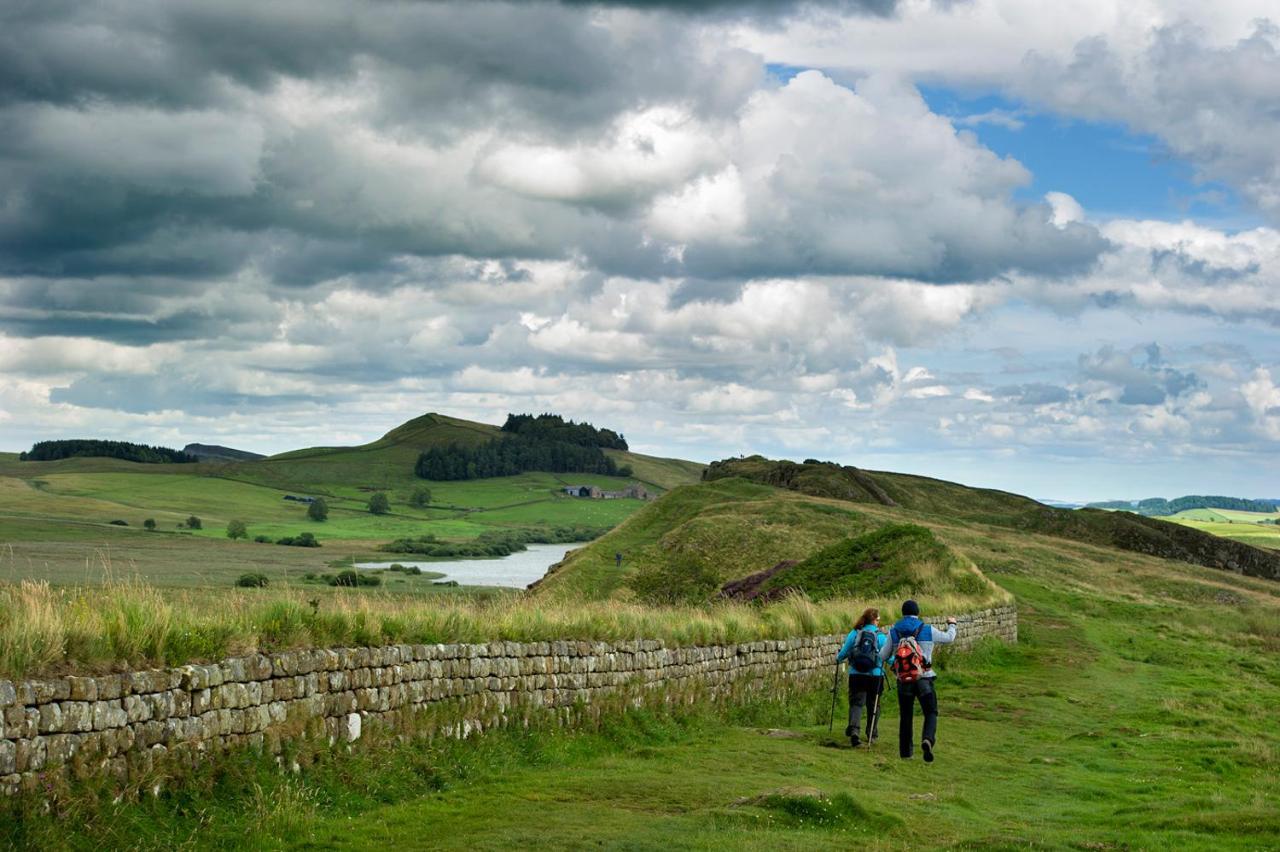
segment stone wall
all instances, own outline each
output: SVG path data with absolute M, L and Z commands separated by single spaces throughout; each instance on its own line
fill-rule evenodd
M 278 752 L 293 740 L 326 736 L 330 744 L 355 742 L 372 722 L 426 735 L 467 736 L 494 726 L 545 720 L 569 725 L 583 716 L 649 703 L 738 700 L 752 694 L 778 697 L 826 680 L 843 636 L 829 635 L 716 646 L 670 648 L 651 640 L 615 642 L 555 641 L 550 642 L 414 645 L 304 650 L 233 658 L 217 663 L 118 674 L 0 682 L 0 791 L 7 794 L 100 775 L 124 783 L 142 783 L 162 767 L 193 765 L 212 753 L 245 746 Z M 958 651 L 989 635 L 1016 643 L 1016 608 L 1009 606 L 959 616 Z

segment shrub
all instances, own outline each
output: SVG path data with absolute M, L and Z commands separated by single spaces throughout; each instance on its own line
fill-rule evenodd
M 155 530 L 157 526 L 157 523 L 154 518 L 148 518 L 144 520 L 143 525 L 145 529 L 149 530 Z
M 310 520 L 320 522 L 327 520 L 328 514 L 328 507 L 326 502 L 321 498 L 317 498 L 308 506 L 307 515 Z
M 227 526 L 226 533 L 227 537 L 233 540 L 248 538 L 247 526 L 245 522 L 240 520 L 231 520 Z
M 268 578 L 264 574 L 251 572 L 248 572 L 240 575 L 236 582 L 236 587 L 253 588 L 263 588 L 268 586 L 269 582 Z
M 110 525 L 123 526 L 128 526 L 128 524 L 125 520 L 117 519 L 109 522 Z
M 253 540 L 257 543 L 271 543 L 271 538 L 266 535 L 256 535 Z
M 312 533 L 305 532 L 293 537 L 282 537 L 275 542 L 279 545 L 302 547 L 319 547 L 321 546 Z
M 416 487 L 412 493 L 409 501 L 411 506 L 419 509 L 424 508 L 430 504 L 432 495 L 430 489 L 425 487 Z
M 192 529 L 202 529 L 202 522 L 199 517 L 192 515 L 187 519 L 186 524 L 187 528 Z
M 417 566 L 408 566 L 398 563 L 394 563 L 386 569 L 391 572 L 407 574 L 408 575 L 421 575 L 423 572 L 421 568 Z
M 380 515 L 389 513 L 390 507 L 389 500 L 385 493 L 379 492 L 372 495 L 368 502 L 368 511 L 373 514 Z
M 340 572 L 329 580 L 329 585 L 337 587 L 356 587 L 361 586 L 372 587 L 381 585 L 381 578 L 372 575 L 361 573 L 351 569 L 347 569 Z

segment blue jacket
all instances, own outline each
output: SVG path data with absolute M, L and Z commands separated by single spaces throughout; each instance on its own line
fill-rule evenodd
M 891 658 L 900 639 L 919 632 L 916 638 L 926 662 L 932 664 L 934 645 L 953 643 L 956 637 L 956 625 L 948 625 L 945 632 L 935 629 L 932 625 L 926 624 L 916 616 L 905 616 L 890 629 L 888 640 L 880 650 L 880 659 L 886 661 Z M 931 668 L 923 673 L 922 677 L 931 678 L 936 676 Z
M 877 650 L 882 658 L 887 639 L 885 635 L 879 632 L 873 624 L 867 624 L 861 630 L 855 629 L 849 633 L 837 657 L 837 663 L 851 658 L 857 639 L 858 633 L 862 631 L 868 631 L 876 634 Z M 884 672 L 878 664 L 874 670 L 865 674 L 872 676 L 881 676 Z M 864 674 L 850 669 L 848 674 Z

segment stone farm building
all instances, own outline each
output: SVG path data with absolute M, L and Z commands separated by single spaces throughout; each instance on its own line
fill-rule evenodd
M 620 499 L 627 498 L 645 500 L 651 499 L 652 495 L 644 488 L 636 483 L 623 490 L 619 491 L 606 491 L 592 485 L 577 485 L 565 486 L 563 491 L 570 496 L 593 499 Z

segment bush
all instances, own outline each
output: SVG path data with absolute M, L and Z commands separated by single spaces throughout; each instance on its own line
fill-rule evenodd
M 271 538 L 266 535 L 256 535 L 253 540 L 257 543 L 271 543 Z
M 394 563 L 386 569 L 391 572 L 407 574 L 408 575 L 421 575 L 423 572 L 421 568 L 417 566 L 408 566 L 398 563 Z
M 385 493 L 379 492 L 372 495 L 368 502 L 368 511 L 373 514 L 380 515 L 389 513 L 390 507 L 389 501 Z
M 268 586 L 269 580 L 265 575 L 260 573 L 249 572 L 240 575 L 236 582 L 236 587 L 253 588 L 263 588 Z
M 233 540 L 248 538 L 247 525 L 242 520 L 233 520 L 228 523 L 226 531 L 227 537 Z
M 353 570 L 349 569 L 340 572 L 329 580 L 329 585 L 337 587 L 375 587 L 381 585 L 381 578 Z
M 197 530 L 202 529 L 202 522 L 199 517 L 192 515 L 186 520 L 186 528 Z
M 426 507 L 430 504 L 432 495 L 430 489 L 425 487 L 416 487 L 411 495 L 409 502 L 412 507 L 421 509 Z
M 117 519 L 109 522 L 110 525 L 123 526 L 128 526 L 128 523 L 123 520 Z
M 312 533 L 305 532 L 293 537 L 282 537 L 275 542 L 279 545 L 302 547 L 319 547 L 321 546 Z
M 313 521 L 320 522 L 327 520 L 328 514 L 328 507 L 326 502 L 321 498 L 317 498 L 309 505 L 307 513 L 308 518 Z
M 154 518 L 148 518 L 144 520 L 143 525 L 145 529 L 149 530 L 155 530 L 157 526 L 157 523 Z

